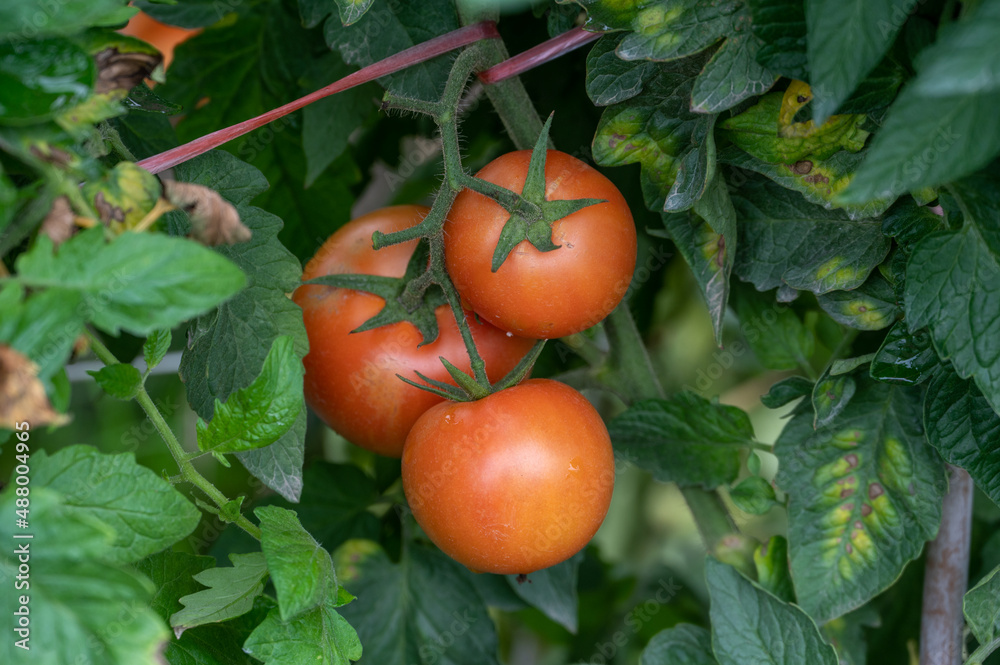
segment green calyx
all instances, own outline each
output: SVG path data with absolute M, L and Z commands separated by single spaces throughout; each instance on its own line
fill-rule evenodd
M 533 149 L 525 182 L 520 196 L 509 192 L 516 202 L 512 207 L 504 206 L 511 214 L 503 228 L 491 261 L 491 271 L 496 273 L 514 248 L 521 242 L 526 240 L 539 251 L 546 252 L 559 248 L 552 240 L 552 223 L 586 207 L 605 202 L 599 199 L 547 200 L 545 196 L 545 168 L 549 130 L 553 119 L 551 114 L 545 123 Z M 492 196 L 492 192 L 478 190 L 482 193 L 493 198 L 503 205 L 508 202 Z M 472 189 L 478 189 L 473 183 Z

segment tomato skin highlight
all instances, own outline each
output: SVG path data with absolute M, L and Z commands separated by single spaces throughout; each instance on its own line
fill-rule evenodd
M 407 433 L 421 414 L 443 398 L 403 383 L 396 374 L 418 381 L 415 371 L 437 380 L 454 383 L 438 358 L 442 355 L 464 371 L 470 371 L 470 361 L 450 309 L 444 304 L 435 311 L 440 332 L 437 340 L 418 348 L 423 339 L 414 325 L 402 322 L 359 333 L 350 333 L 380 311 L 384 304 L 383 298 L 365 292 L 318 285 L 303 285 L 294 292 L 293 299 L 302 309 L 311 350 L 304 359 L 306 402 L 330 427 L 355 444 L 383 455 L 400 458 Z M 402 277 L 417 241 L 390 246 L 376 252 L 371 245 L 371 235 L 376 230 L 388 233 L 418 224 L 430 209 L 420 206 L 397 206 L 378 210 L 353 220 L 333 234 L 304 268 L 303 281 L 332 273 L 357 273 Z M 467 317 L 490 378 L 495 381 L 510 371 L 532 346 L 532 340 L 517 337 Z
M 628 289 L 635 267 L 637 250 L 635 224 L 625 199 L 610 180 L 585 163 L 563 152 L 548 150 L 546 160 L 546 200 L 602 199 L 607 202 L 589 206 L 553 223 L 552 240 L 560 248 L 542 253 L 525 240 L 517 245 L 496 273 L 491 272 L 492 256 L 509 213 L 492 199 L 467 189 L 458 194 L 445 223 L 445 253 L 448 272 L 461 296 L 482 318 L 496 326 L 522 336 L 546 339 L 568 335 L 589 328 L 604 319 L 619 303 Z M 515 192 L 522 192 L 532 152 L 525 150 L 503 154 L 475 175 Z
M 429 409 L 412 428 L 403 451 L 402 466 L 403 488 L 413 514 L 429 538 L 445 553 L 474 571 L 504 574 L 527 574 L 562 562 L 584 547 L 598 530 L 608 510 L 614 486 L 614 455 L 605 424 L 591 404 L 575 389 L 550 379 L 532 379 L 474 402 L 446 402 Z

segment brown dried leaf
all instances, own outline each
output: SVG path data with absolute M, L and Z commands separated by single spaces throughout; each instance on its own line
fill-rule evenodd
M 164 195 L 170 203 L 188 213 L 192 223 L 192 236 L 198 241 L 210 246 L 225 244 L 234 244 L 247 241 L 251 236 L 251 231 L 240 222 L 239 214 L 235 207 L 210 188 L 195 184 L 168 180 L 164 182 Z
M 118 90 L 127 92 L 149 75 L 162 60 L 162 55 L 135 52 L 121 53 L 116 48 L 112 47 L 102 51 L 95 56 L 98 68 L 98 77 L 95 88 L 98 94 L 106 93 Z
M 62 425 L 70 421 L 67 415 L 56 412 L 52 407 L 42 384 L 37 375 L 38 367 L 21 353 L 5 345 L 0 345 L 0 428 L 13 429 L 15 423 L 26 421 L 33 426 L 42 425 Z
M 65 195 L 55 199 L 49 212 L 41 225 L 40 233 L 49 237 L 56 248 L 71 237 L 75 230 L 74 215 L 68 199 Z

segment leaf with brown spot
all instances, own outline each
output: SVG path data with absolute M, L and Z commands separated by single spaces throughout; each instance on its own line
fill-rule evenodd
M 14 424 L 24 421 L 30 422 L 33 426 L 62 425 L 70 421 L 67 415 L 56 412 L 52 407 L 42 384 L 38 377 L 38 367 L 22 354 L 8 346 L 0 344 L 0 428 L 14 429 Z
M 46 235 L 53 241 L 53 245 L 57 247 L 71 237 L 75 230 L 74 215 L 66 196 L 60 196 L 54 200 L 51 208 L 40 227 L 40 233 Z
M 206 245 L 213 246 L 225 244 L 231 245 L 249 240 L 252 232 L 240 221 L 239 214 L 234 206 L 219 195 L 216 191 L 198 184 L 173 181 L 164 181 L 164 195 L 172 205 L 187 212 L 191 220 L 192 228 L 192 237 Z

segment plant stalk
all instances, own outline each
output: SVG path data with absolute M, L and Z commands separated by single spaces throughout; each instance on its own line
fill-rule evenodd
M 944 499 L 941 524 L 937 537 L 928 545 L 922 606 L 920 653 L 920 665 L 961 665 L 963 648 L 963 598 L 967 588 L 970 550 L 973 484 L 969 474 L 963 469 L 947 464 L 949 475 L 949 490 Z
M 141 385 L 135 397 L 136 401 L 144 411 L 160 435 L 178 466 L 182 477 L 188 482 L 197 487 L 221 509 L 229 502 L 228 498 L 194 468 L 188 456 L 146 390 L 144 385 Z M 85 332 L 91 348 L 100 360 L 107 366 L 121 364 L 108 348 L 90 331 Z M 235 524 L 259 541 L 261 537 L 260 529 L 241 514 Z

